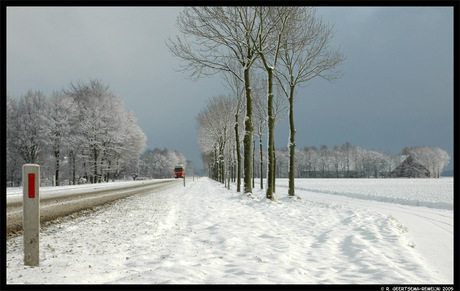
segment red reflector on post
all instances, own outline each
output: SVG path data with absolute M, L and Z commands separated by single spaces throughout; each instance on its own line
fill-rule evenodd
M 35 174 L 31 173 L 29 173 L 28 176 L 28 197 L 31 198 L 35 198 Z

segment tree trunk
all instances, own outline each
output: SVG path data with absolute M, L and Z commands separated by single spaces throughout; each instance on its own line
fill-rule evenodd
M 110 180 L 111 163 L 111 160 L 108 160 L 108 166 L 107 175 L 106 182 L 109 182 Z
M 98 168 L 97 164 L 98 156 L 98 152 L 94 147 L 93 151 L 94 157 L 94 165 L 93 178 L 92 183 L 98 183 Z
M 241 155 L 240 150 L 239 133 L 238 128 L 239 130 L 239 125 L 238 121 L 239 117 L 238 113 L 236 114 L 235 115 L 235 127 L 236 145 L 237 165 L 237 192 L 241 192 Z
M 214 176 L 213 179 L 217 181 L 218 181 L 218 163 L 217 148 L 214 148 L 214 159 L 213 176 Z
M 276 152 L 277 151 L 273 150 L 273 174 L 272 185 L 272 189 L 273 193 L 276 193 L 276 169 L 277 171 L 276 164 Z M 274 145 L 272 147 L 274 150 Z
M 255 140 L 253 137 L 253 144 L 252 161 L 253 172 L 252 177 L 252 187 L 255 188 Z
M 220 173 L 219 177 L 219 181 L 223 184 L 225 184 L 225 177 L 224 152 L 224 147 L 225 147 L 223 143 L 221 143 L 219 147 L 219 158 L 218 156 L 219 164 L 219 173 Z
M 75 166 L 76 159 L 74 151 L 70 151 L 69 156 L 70 156 L 70 160 L 71 166 L 72 164 L 70 171 L 71 171 L 70 175 L 71 174 L 72 185 L 76 185 L 76 164 Z
M 55 165 L 55 175 L 56 185 L 54 186 L 59 186 L 59 176 L 60 160 L 60 153 L 59 151 L 55 151 L 56 164 Z
M 226 175 L 225 170 L 225 165 L 224 158 L 225 157 L 221 156 L 221 183 L 225 184 Z
M 252 193 L 251 181 L 252 169 L 251 159 L 252 153 L 252 137 L 253 133 L 252 118 L 252 100 L 251 93 L 249 67 L 244 69 L 244 76 L 246 95 L 246 108 L 245 129 L 245 133 L 243 142 L 244 150 L 244 193 Z
M 268 140 L 268 168 L 267 183 L 266 198 L 272 200 L 274 199 L 273 194 L 274 169 L 274 127 L 273 104 L 273 68 L 267 68 L 268 80 Z
M 260 157 L 260 189 L 263 189 L 263 154 L 262 137 L 261 130 L 259 130 L 259 139 Z
M 289 105 L 289 123 L 290 129 L 289 152 L 289 191 L 288 189 L 289 196 L 294 196 L 295 194 L 294 185 L 295 153 L 295 132 L 293 112 L 293 103 L 294 91 L 294 87 L 291 86 L 290 90 Z

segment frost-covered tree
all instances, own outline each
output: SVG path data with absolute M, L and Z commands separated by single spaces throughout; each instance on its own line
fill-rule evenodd
M 359 146 L 355 146 L 353 150 L 352 157 L 353 161 L 354 161 L 356 177 L 362 176 L 363 177 L 365 176 L 366 152 L 367 151 Z
M 49 126 L 47 116 L 47 109 L 48 103 L 45 95 L 40 91 L 34 91 L 30 90 L 24 95 L 20 97 L 17 103 L 16 112 L 8 121 L 9 125 L 9 133 L 15 133 L 8 136 L 10 146 L 14 147 L 25 163 L 40 163 L 44 150 L 50 142 L 49 137 Z
M 305 151 L 303 150 L 296 149 L 295 152 L 296 150 L 295 154 L 297 162 L 296 165 L 297 177 L 302 177 L 303 171 L 304 171 L 303 166 L 304 165 L 306 164 L 307 159 L 307 155 Z
M 197 116 L 197 120 L 199 128 L 199 139 L 198 143 L 202 152 L 212 154 L 214 159 L 213 170 L 214 168 L 214 178 L 223 183 L 224 183 L 226 170 L 225 165 L 226 158 L 228 161 L 229 148 L 232 148 L 230 141 L 234 139 L 233 135 L 234 133 L 233 127 L 234 121 L 234 99 L 222 95 L 208 99 L 207 105 Z
M 6 126 L 7 124 L 6 133 L 7 137 L 6 144 L 7 181 L 12 182 L 11 186 L 20 185 L 22 178 L 22 172 L 21 168 L 24 163 L 23 159 L 19 153 L 16 147 L 17 142 L 16 139 L 17 135 L 16 130 L 20 121 L 17 105 L 17 100 L 12 97 L 7 93 L 7 119 Z
M 72 99 L 61 92 L 54 92 L 52 98 L 49 100 L 46 115 L 48 119 L 49 129 L 48 133 L 50 142 L 49 147 L 49 153 L 53 156 L 54 172 L 57 187 L 60 183 L 60 167 L 66 152 L 68 152 L 72 145 L 72 140 L 71 135 L 72 129 L 72 125 L 76 120 L 76 106 Z
M 439 178 L 444 168 L 444 167 L 448 165 L 450 160 L 450 157 L 446 151 L 439 148 L 440 147 L 435 147 L 434 150 L 435 154 L 434 152 L 435 159 L 432 159 L 432 163 L 431 163 L 434 175 L 432 175 L 432 177 Z
M 174 166 L 173 164 L 172 166 L 166 155 L 167 151 L 165 148 L 163 151 L 159 150 L 154 150 L 153 161 L 153 163 L 155 178 L 165 178 L 168 172 L 169 174 L 170 172 L 170 168 Z
M 118 176 L 123 169 L 131 167 L 131 168 L 138 163 L 140 154 L 146 146 L 147 137 L 140 127 L 136 124 L 136 119 L 133 112 L 129 111 L 120 112 L 119 120 L 120 124 L 115 133 L 109 149 L 109 153 L 107 156 L 107 161 L 110 171 L 107 172 Z
M 155 177 L 154 169 L 154 150 L 150 149 L 147 149 L 141 154 L 140 159 L 140 175 L 144 177 L 153 178 Z
M 348 141 L 341 146 L 342 147 L 342 151 L 344 155 L 346 172 L 346 178 L 349 178 L 350 176 L 350 169 L 352 166 L 352 156 L 351 158 L 352 150 L 352 146 Z
M 415 160 L 426 168 L 430 170 L 432 177 L 439 177 L 443 167 L 447 164 L 450 157 L 447 152 L 437 147 L 405 147 L 401 155 L 397 155 L 375 150 L 367 150 L 360 147 L 352 145 L 347 142 L 341 146 L 335 145 L 331 150 L 328 146 L 322 145 L 319 150 L 315 147 L 306 147 L 301 151 L 296 151 L 296 166 L 295 171 L 298 177 L 319 178 L 355 178 L 386 177 L 410 155 Z M 284 148 L 278 148 L 276 151 L 276 177 L 288 178 L 287 164 L 289 147 Z
M 417 146 L 413 147 L 405 147 L 402 151 L 402 155 L 408 155 L 412 156 L 415 160 L 421 164 L 430 171 L 431 177 L 438 178 L 440 177 L 443 169 L 450 161 L 450 157 L 445 150 L 443 150 L 438 147 Z
M 120 98 L 110 91 L 108 86 L 97 80 L 91 80 L 88 82 L 83 82 L 71 83 L 68 89 L 64 91 L 66 95 L 72 97 L 78 108 L 76 125 L 73 132 L 79 141 L 77 142 L 78 148 L 73 153 L 74 157 L 79 156 L 82 160 L 85 173 L 84 176 L 93 183 L 100 182 L 103 180 L 109 181 L 109 173 L 119 174 L 122 167 L 137 167 L 138 159 L 142 150 L 145 148 L 146 137 L 142 130 L 137 126 L 133 113 L 125 111 L 123 103 Z
M 148 149 L 141 155 L 140 160 L 140 171 L 139 175 L 152 178 L 168 178 L 173 177 L 174 171 L 175 166 L 183 164 L 185 166 L 187 162 L 183 154 L 177 151 L 171 151 L 166 148 L 162 150 L 156 148 L 154 149 Z M 188 169 L 186 166 L 186 170 L 188 173 Z
M 7 96 L 7 151 L 8 179 L 12 181 L 20 181 L 21 169 L 23 163 L 36 163 L 42 166 L 42 178 L 51 178 L 54 174 L 58 185 L 62 181 L 63 173 L 60 166 L 65 166 L 64 174 L 68 174 L 69 182 L 74 184 L 82 177 L 93 182 L 108 181 L 112 173 L 116 175 L 125 168 L 137 165 L 139 156 L 145 145 L 146 137 L 142 130 L 138 127 L 133 113 L 125 110 L 122 100 L 109 90 L 108 86 L 97 80 L 86 82 L 71 83 L 68 89 L 53 93 L 52 97 L 48 99 L 39 91 L 31 91 L 17 99 Z
M 317 169 L 319 168 L 318 164 L 319 156 L 319 152 L 317 148 L 315 147 L 306 147 L 304 148 L 305 156 L 305 161 L 306 163 L 304 167 L 304 171 L 308 172 L 308 177 L 313 177 L 314 173 L 316 173 Z
M 102 177 L 100 169 L 101 157 L 103 153 L 105 137 L 111 125 L 106 122 L 111 118 L 111 113 L 108 109 L 109 104 L 113 96 L 110 94 L 108 86 L 96 80 L 92 80 L 88 83 L 78 83 L 70 85 L 71 89 L 66 93 L 74 98 L 79 110 L 79 134 L 83 140 L 83 146 L 81 150 L 82 155 L 85 159 L 86 177 L 93 183 L 101 182 Z
M 338 146 L 334 146 L 333 151 L 332 149 L 331 156 L 332 164 L 333 164 L 336 175 L 335 177 L 338 178 L 339 176 L 339 172 L 343 171 L 343 170 L 345 163 L 344 159 L 345 155 L 342 148 Z
M 279 178 L 283 178 L 288 176 L 289 164 L 289 153 L 287 148 L 284 148 L 280 149 L 276 149 L 275 153 L 276 157 L 275 177 Z
M 388 157 L 383 153 L 376 151 L 371 150 L 369 151 L 365 151 L 364 159 L 363 164 L 366 177 L 374 177 L 376 178 L 380 176 L 379 172 L 385 171 L 386 168 L 387 170 L 387 165 L 389 161 Z

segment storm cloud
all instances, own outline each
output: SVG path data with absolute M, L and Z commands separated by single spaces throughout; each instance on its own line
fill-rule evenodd
M 452 159 L 446 169 L 453 168 L 453 74 L 453 7 L 319 7 L 317 13 L 327 22 L 335 25 L 335 36 L 330 45 L 341 49 L 347 59 L 339 68 L 345 75 L 333 84 L 317 78 L 296 91 L 295 114 L 297 147 L 327 145 L 331 147 L 348 142 L 365 148 L 399 153 L 404 146 L 437 146 L 447 151 Z M 166 148 L 182 152 L 186 158 L 200 164 L 200 155 L 196 140 L 197 135 L 195 118 L 209 97 L 229 93 L 218 76 L 194 81 L 188 80 L 184 74 L 177 71 L 180 61 L 171 54 L 165 44 L 166 39 L 179 34 L 174 22 L 182 7 L 153 7 L 7 7 L 7 90 L 10 95 L 18 97 L 30 90 L 40 90 L 48 96 L 73 82 L 100 79 L 124 100 L 126 108 L 134 112 L 140 126 L 147 135 L 149 148 Z M 284 121 L 277 125 L 276 147 L 284 147 L 288 141 L 288 123 Z

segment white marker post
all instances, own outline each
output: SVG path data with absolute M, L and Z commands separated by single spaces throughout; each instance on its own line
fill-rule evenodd
M 40 219 L 40 198 L 39 194 L 40 182 L 40 169 L 39 165 L 33 164 L 25 164 L 23 167 L 23 226 L 24 234 L 23 232 L 24 246 L 24 264 L 28 266 L 39 266 L 39 241 Z

